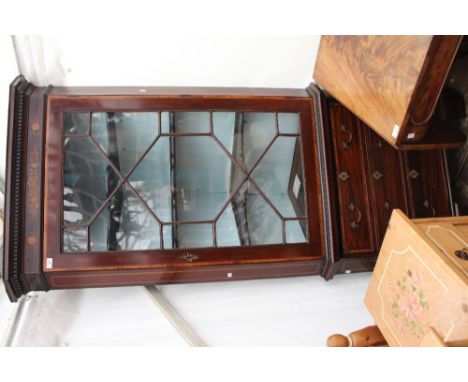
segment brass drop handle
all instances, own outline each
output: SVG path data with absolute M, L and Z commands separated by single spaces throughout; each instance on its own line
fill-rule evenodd
M 425 201 L 424 199 L 423 205 L 424 207 L 432 210 L 432 217 L 435 217 L 436 215 L 436 211 L 433 205 L 426 199 Z
M 347 139 L 344 141 L 342 141 L 342 147 L 345 149 L 349 148 L 350 145 L 353 139 L 353 135 L 351 130 L 346 127 L 345 125 L 341 124 L 340 127 L 340 131 L 345 132 L 343 133 L 347 134 Z
M 358 216 L 350 223 L 351 228 L 354 229 L 358 228 L 360 223 L 362 219 L 362 214 L 359 208 L 354 205 L 355 204 L 351 202 L 348 207 L 351 212 L 356 213 L 354 214 Z
M 466 248 L 461 249 L 463 250 L 459 250 L 455 251 L 455 255 L 459 258 L 463 260 L 468 260 L 468 249 Z
M 186 262 L 190 262 L 190 263 L 194 261 L 198 260 L 199 257 L 196 255 L 190 254 L 192 253 L 187 252 L 186 254 L 182 256 L 182 259 L 186 261 Z

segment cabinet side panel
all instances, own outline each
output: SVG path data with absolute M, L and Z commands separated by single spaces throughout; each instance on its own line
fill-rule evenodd
M 18 76 L 13 82 L 10 87 L 9 121 L 8 126 L 6 183 L 5 188 L 5 208 L 4 231 L 3 264 L 3 277 L 7 293 L 11 301 L 15 301 L 23 294 L 27 293 L 27 289 L 22 282 L 22 228 L 24 208 L 23 204 L 24 190 L 24 148 L 25 142 L 24 131 L 27 118 L 27 109 L 28 93 L 33 89 L 23 76 Z

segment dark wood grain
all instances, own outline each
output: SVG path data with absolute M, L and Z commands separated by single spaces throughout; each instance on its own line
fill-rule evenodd
M 374 218 L 377 240 L 379 247 L 384 237 L 391 214 L 392 210 L 397 208 L 408 213 L 409 209 L 408 202 L 406 196 L 404 178 L 407 174 L 402 171 L 400 158 L 402 154 L 392 147 L 383 139 L 366 126 L 362 126 L 366 136 L 367 171 L 370 175 L 370 187 L 371 201 L 373 208 Z
M 14 80 L 10 86 L 9 112 L 8 121 L 6 180 L 5 189 L 5 204 L 3 246 L 3 278 L 6 291 L 11 301 L 15 301 L 23 294 L 28 292 L 28 286 L 24 284 L 22 276 L 22 268 L 23 264 L 22 251 L 24 236 L 22 229 L 24 210 L 24 171 L 25 167 L 24 154 L 25 150 L 24 143 L 24 137 L 27 121 L 27 114 L 28 96 L 34 89 L 21 75 Z
M 315 261 L 300 261 L 283 263 L 228 265 L 205 267 L 180 268 L 168 267 L 164 269 L 95 271 L 75 271 L 47 273 L 47 279 L 53 289 L 58 289 L 92 287 L 101 287 L 121 285 L 149 285 L 215 281 L 229 281 L 264 278 L 316 275 L 321 272 L 322 260 Z
M 186 268 L 198 265 L 265 263 L 279 261 L 309 260 L 323 258 L 322 247 L 323 236 L 320 217 L 321 211 L 321 201 L 320 184 L 316 166 L 315 119 L 312 114 L 310 98 L 259 97 L 245 96 L 232 99 L 221 97 L 165 97 L 141 96 L 57 97 L 52 94 L 49 98 L 49 113 L 45 159 L 45 220 L 44 243 L 44 271 L 49 272 L 68 270 L 124 269 L 163 268 L 169 265 L 174 265 Z M 309 219 L 309 244 L 203 249 L 189 250 L 198 257 L 197 263 L 186 263 L 181 258 L 188 250 L 142 251 L 133 251 L 131 256 L 122 252 L 110 252 L 62 254 L 61 245 L 62 174 L 62 145 L 63 115 L 64 110 L 118 111 L 169 110 L 238 110 L 261 111 L 293 111 L 301 113 L 302 150 L 304 158 L 304 170 L 306 189 L 307 214 L 316 219 Z M 46 269 L 46 259 L 53 259 L 53 269 Z
M 363 147 L 363 139 L 362 135 L 364 131 L 359 124 L 359 120 L 346 109 L 338 104 L 330 104 L 331 126 L 333 136 L 336 168 L 336 176 L 340 211 L 341 233 L 342 238 L 343 252 L 348 255 L 355 255 L 371 253 L 375 250 L 375 245 L 373 227 L 371 223 L 371 214 L 368 191 L 368 184 Z
M 405 153 L 405 160 L 407 172 L 406 174 L 409 186 L 409 191 L 411 198 L 411 207 L 412 217 L 418 218 L 429 217 L 443 217 L 452 215 L 452 209 L 450 203 L 450 194 L 448 186 L 448 180 L 444 163 L 444 153 L 440 150 L 429 150 L 431 151 L 411 152 Z
M 321 197 L 322 207 L 323 247 L 324 260 L 321 274 L 324 278 L 335 261 L 338 261 L 342 253 L 342 249 L 340 236 L 338 203 L 337 188 L 336 169 L 334 161 L 334 156 L 332 132 L 330 128 L 328 105 L 326 98 L 316 85 L 310 84 L 307 90 L 313 101 L 312 107 L 316 121 L 315 126 L 317 138 L 316 140 L 317 150 L 317 166 L 320 176 Z

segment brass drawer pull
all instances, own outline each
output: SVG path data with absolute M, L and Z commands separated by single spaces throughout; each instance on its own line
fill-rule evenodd
M 378 181 L 379 180 L 383 177 L 383 174 L 379 171 L 375 171 L 372 173 L 372 177 L 376 180 Z
M 341 171 L 343 172 L 340 172 L 338 176 L 341 179 L 339 180 L 346 181 L 350 177 L 348 173 L 345 171 Z
M 415 179 L 419 177 L 419 172 L 414 169 L 412 169 L 409 173 L 410 178 Z
M 385 203 L 384 201 L 384 208 L 387 210 L 391 210 L 392 208 L 391 204 L 390 203 L 386 201 Z
M 347 140 L 343 141 L 342 142 L 342 147 L 345 149 L 349 148 L 350 145 L 353 139 L 353 136 L 352 131 L 342 124 L 340 126 L 340 130 L 348 135 Z
M 362 219 L 362 214 L 359 208 L 354 205 L 355 204 L 351 202 L 348 206 L 349 210 L 357 215 L 357 219 L 356 217 L 350 224 L 351 228 L 354 229 L 358 228 L 360 223 Z
M 182 256 L 182 259 L 186 261 L 186 262 L 190 262 L 190 263 L 194 261 L 198 260 L 199 257 L 196 255 L 190 254 L 192 253 L 187 252 L 186 254 Z
M 436 215 L 436 211 L 433 205 L 426 199 L 425 201 L 424 199 L 423 205 L 424 207 L 432 210 L 432 217 L 435 217 Z

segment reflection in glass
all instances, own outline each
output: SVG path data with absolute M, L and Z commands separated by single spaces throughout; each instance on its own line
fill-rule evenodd
M 275 113 L 253 112 L 230 113 L 218 112 L 213 112 L 213 127 L 214 133 L 227 150 L 238 162 L 245 170 L 250 171 L 268 146 L 276 136 L 275 117 Z
M 307 242 L 307 230 L 303 162 L 299 136 L 284 136 L 280 134 L 298 134 L 300 125 L 299 113 L 278 113 L 278 129 L 274 112 L 215 112 L 156 111 L 152 112 L 131 112 L 67 113 L 65 118 L 64 139 L 64 192 L 63 251 L 87 251 L 87 230 L 89 225 L 91 252 L 161 249 L 161 229 L 163 249 L 241 246 Z M 214 131 L 209 130 L 211 114 Z M 91 130 L 87 127 L 91 115 Z M 159 136 L 159 118 L 161 123 Z
M 63 179 L 64 187 L 63 204 L 65 224 L 86 224 L 97 211 L 107 197 L 115 188 L 120 179 L 116 172 L 111 167 L 105 157 L 93 143 L 89 138 L 65 138 L 64 143 L 64 175 Z
M 210 112 L 161 112 L 161 133 L 164 134 L 175 133 L 180 134 L 203 133 L 209 134 L 210 130 Z
M 75 228 L 63 229 L 63 252 L 87 252 L 87 229 Z
M 167 222 L 172 221 L 172 198 L 171 175 L 171 165 L 170 138 L 161 136 L 155 144 L 131 174 L 128 180 L 130 184 L 138 193 L 155 213 L 161 221 Z
M 177 221 L 189 221 L 212 220 L 216 217 L 223 205 L 238 187 L 243 178 L 241 171 L 229 158 L 211 137 L 196 136 L 192 137 L 175 137 L 175 152 L 176 164 L 174 172 L 176 195 Z
M 284 137 L 280 136 L 275 141 L 253 172 L 252 177 L 256 183 L 271 201 L 283 217 L 305 217 L 304 204 L 305 206 L 304 193 L 300 191 L 303 187 L 302 163 L 301 146 L 298 141 L 298 137 Z
M 306 221 L 298 220 L 288 220 L 285 222 L 286 236 L 286 243 L 302 243 L 307 242 L 307 230 L 306 232 L 307 226 Z
M 188 248 L 213 247 L 213 233 L 211 224 L 179 224 L 177 225 L 164 225 L 163 227 L 164 249 L 179 248 Z
M 243 246 L 269 244 L 279 244 L 283 242 L 282 229 L 282 221 L 253 185 L 248 181 L 242 185 L 239 191 L 232 200 L 231 204 L 223 213 L 216 224 L 216 234 L 218 246 Z
M 227 112 L 213 112 L 213 130 L 214 134 L 217 138 L 227 150 L 228 152 L 233 153 L 233 145 L 235 133 L 235 129 L 237 122 L 237 118 L 243 113 Z
M 64 131 L 64 135 L 84 135 L 88 134 L 89 128 L 89 112 L 65 112 Z
M 126 185 L 123 185 L 114 195 L 106 206 L 100 212 L 97 218 L 90 226 L 91 251 L 140 250 L 160 248 L 160 231 L 158 221 L 151 215 L 149 211 L 141 202 L 130 190 Z
M 299 117 L 300 117 L 299 113 L 278 113 L 278 122 L 279 130 L 280 134 L 299 134 L 300 130 L 300 121 Z
M 106 113 L 92 113 L 92 136 L 104 151 L 115 166 L 124 175 L 126 176 L 157 136 L 158 132 L 158 113 L 138 112 L 129 112 L 117 113 L 110 112 Z

